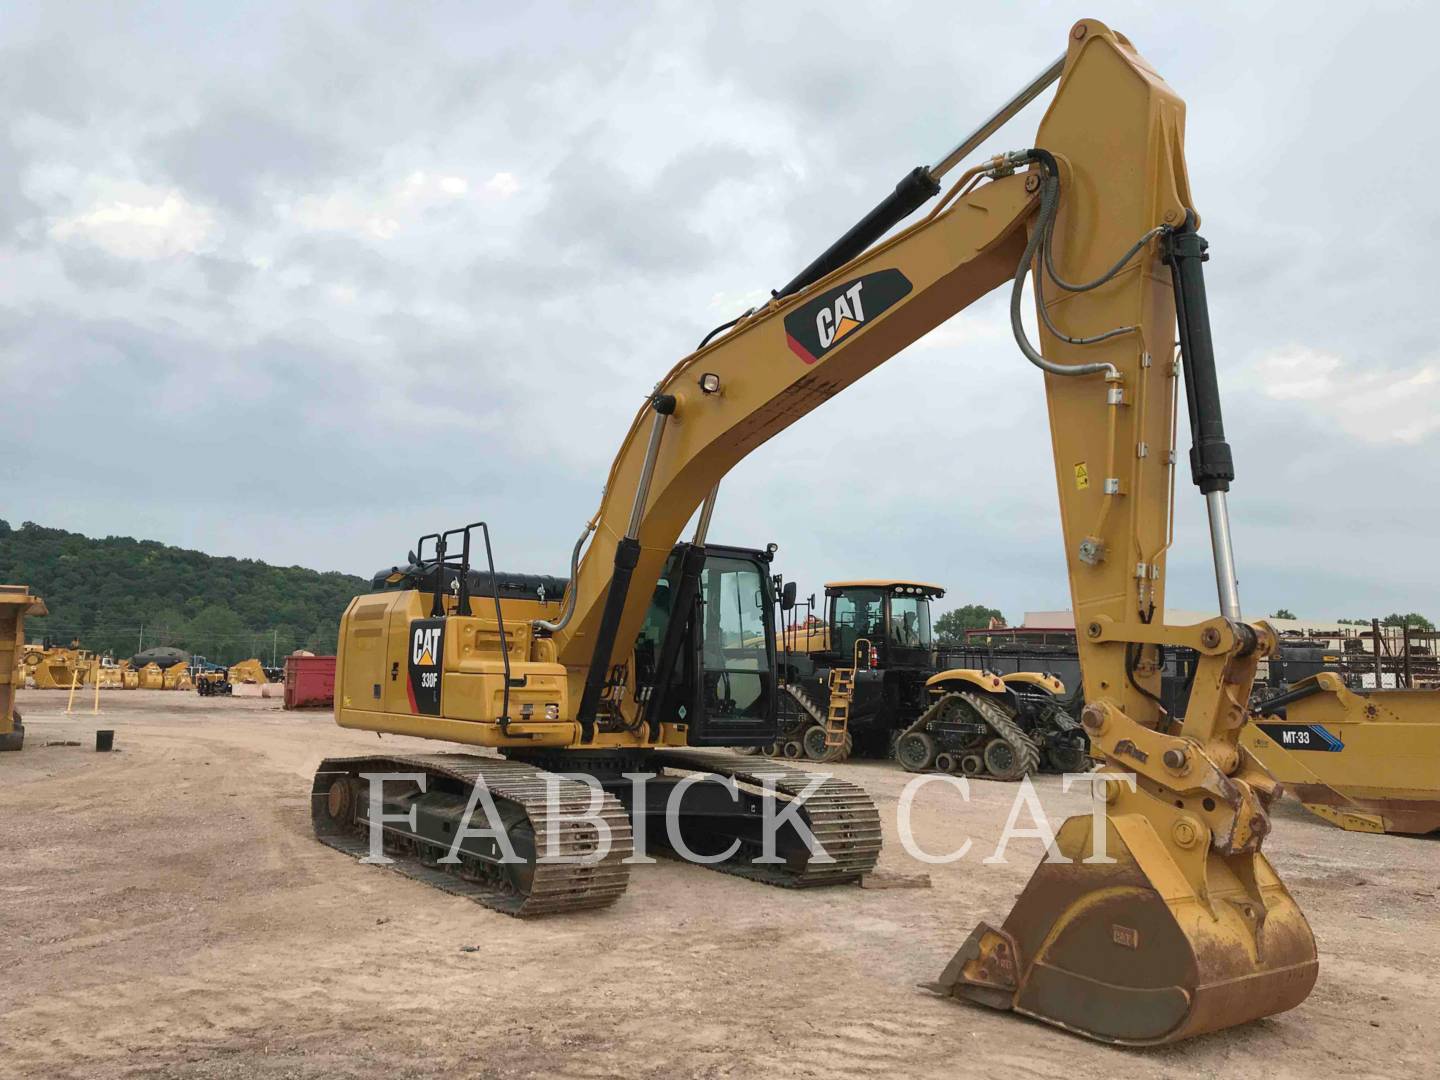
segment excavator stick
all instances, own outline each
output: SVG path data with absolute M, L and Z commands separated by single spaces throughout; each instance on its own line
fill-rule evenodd
M 1225 499 L 1234 471 L 1224 434 L 1201 266 L 1207 254 L 1191 199 L 1183 154 L 1184 104 L 1125 38 L 1091 19 L 1073 27 L 1057 90 L 1031 151 L 1053 175 L 1035 182 L 1041 201 L 1011 299 L 1016 341 L 1045 377 L 1086 702 L 1080 721 L 1101 766 L 1104 802 L 1093 815 L 1070 818 L 1001 926 L 980 922 L 930 989 L 942 994 L 1031 1016 L 1097 1040 L 1126 1045 L 1163 1044 L 1284 1011 L 1306 999 L 1319 971 L 1313 937 L 1305 918 L 1261 851 L 1278 786 L 1239 745 L 1258 661 L 1277 647 L 1271 629 L 1242 621 Z M 1170 542 L 1176 404 L 1183 381 L 1192 429 L 1191 472 L 1209 510 L 1221 617 L 1193 627 L 1163 626 L 1165 554 Z M 1167 715 L 1159 696 L 1162 646 L 1194 647 L 1201 655 L 1182 723 Z M 1042 347 L 1030 346 L 1019 320 L 1019 285 L 1033 274 Z
M 1243 744 L 1312 814 L 1349 831 L 1422 835 L 1440 830 L 1440 690 L 1352 691 L 1335 672 L 1323 672 L 1299 682 L 1286 693 L 1263 703 L 1245 730 Z

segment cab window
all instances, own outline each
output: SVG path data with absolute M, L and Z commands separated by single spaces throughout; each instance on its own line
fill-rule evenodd
M 852 589 L 834 597 L 832 622 L 835 640 L 834 647 L 836 651 L 845 654 L 852 653 L 857 639 L 864 638 L 876 644 L 884 642 L 884 593 L 878 589 Z
M 771 702 L 772 666 L 767 630 L 768 594 L 760 568 L 750 561 L 712 556 L 706 560 L 702 581 L 705 622 L 703 642 L 705 709 L 710 717 L 745 717 L 763 719 L 770 717 Z
M 890 641 L 899 647 L 928 649 L 932 647 L 932 640 L 928 599 L 916 596 L 897 596 L 891 599 Z

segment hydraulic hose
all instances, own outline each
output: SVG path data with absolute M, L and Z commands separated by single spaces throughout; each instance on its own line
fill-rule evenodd
M 582 548 L 586 539 L 595 528 L 595 522 L 593 518 L 585 527 L 576 542 L 572 551 L 569 586 L 566 590 L 564 606 L 558 619 L 553 621 L 538 619 L 532 621 L 532 625 L 535 629 L 554 633 L 566 627 L 573 616 L 577 600 L 578 570 Z
M 1044 229 L 1045 234 L 1043 255 L 1046 271 L 1051 280 L 1063 290 L 1071 292 L 1081 292 L 1093 290 L 1113 279 L 1153 238 L 1171 232 L 1171 227 L 1163 224 L 1153 228 L 1140 237 L 1112 267 L 1092 281 L 1080 284 L 1074 284 L 1067 282 L 1059 276 L 1054 267 L 1051 241 L 1053 232 L 1055 215 L 1053 212 Z
M 1031 363 L 1045 372 L 1059 376 L 1077 376 L 1104 373 L 1107 379 L 1119 379 L 1119 370 L 1109 362 L 1099 362 L 1067 365 L 1048 360 L 1029 341 L 1024 328 L 1021 315 L 1024 281 L 1034 264 L 1036 255 L 1045 239 L 1058 206 L 1059 184 L 1053 157 L 1044 151 L 1032 151 L 1032 160 L 1039 160 L 1047 170 L 1041 185 L 1039 220 L 1030 237 L 1014 277 L 1010 305 L 1010 317 L 1015 340 L 1022 353 Z
M 1118 369 L 1108 362 L 1066 365 L 1047 360 L 1028 340 L 1021 319 L 1021 301 L 1025 277 L 1036 263 L 1037 252 L 1045 274 L 1035 274 L 1036 300 L 1041 319 L 1049 332 L 1064 343 L 1080 346 L 1096 344 L 1138 330 L 1136 326 L 1123 326 L 1091 336 L 1073 337 L 1060 330 L 1054 323 L 1044 302 L 1043 277 L 1047 276 L 1063 290 L 1076 293 L 1093 290 L 1114 279 L 1150 241 L 1173 231 L 1169 225 L 1159 225 L 1146 232 L 1106 271 L 1091 281 L 1077 284 L 1069 282 L 1059 276 L 1054 267 L 1052 242 L 1059 201 L 1059 174 L 1055 159 L 1047 151 L 1035 149 L 1028 152 L 1028 160 L 1040 163 L 1044 171 L 1040 192 L 1040 207 L 1037 221 L 1014 279 L 1010 306 L 1012 327 L 1018 346 L 1031 363 L 1052 374 L 1070 376 L 1105 372 L 1107 379 L 1119 378 Z

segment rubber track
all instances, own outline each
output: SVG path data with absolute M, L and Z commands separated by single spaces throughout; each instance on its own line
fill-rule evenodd
M 971 691 L 958 691 L 957 695 L 977 712 L 994 731 L 1014 749 L 1023 766 L 1021 776 L 1035 774 L 1039 769 L 1040 749 L 1011 717 L 1007 710 Z
M 795 684 L 781 684 L 781 689 L 797 702 L 800 706 L 817 724 L 824 725 L 826 721 L 826 715 L 804 689 Z
M 427 861 L 414 852 L 387 852 L 394 860 L 388 868 L 452 894 L 466 897 L 497 911 L 519 917 L 603 908 L 615 902 L 627 888 L 633 840 L 630 820 L 623 806 L 613 795 L 605 794 L 598 813 L 610 828 L 611 848 L 602 860 L 585 859 L 598 851 L 598 831 L 592 823 L 569 816 L 589 810 L 593 789 L 583 782 L 567 779 L 521 762 L 468 754 L 440 754 L 403 756 L 332 758 L 321 762 L 312 789 L 312 811 L 318 840 L 359 859 L 368 855 L 369 825 L 359 822 L 354 830 L 332 834 L 323 830 L 328 817 L 324 807 L 331 782 L 339 775 L 353 776 L 361 772 L 421 772 L 469 787 L 482 778 L 497 804 L 503 801 L 522 807 L 532 824 L 537 846 L 544 844 L 551 809 L 561 815 L 557 855 L 584 861 L 537 861 L 529 894 L 521 894 L 504 884 L 458 876 L 453 870 Z M 561 799 L 547 807 L 547 792 L 558 782 Z
M 803 742 L 804 734 L 813 723 L 823 725 L 825 721 L 824 714 L 804 690 L 795 684 L 781 683 L 780 687 L 801 709 L 804 714 L 810 716 L 810 722 L 802 723 L 798 731 L 792 737 Z M 737 748 L 735 752 L 748 756 L 759 754 L 761 747 Z M 771 745 L 775 756 L 779 756 L 779 748 L 784 742 L 789 741 L 789 737 L 783 737 Z M 782 736 L 788 735 L 788 731 L 782 731 Z
M 794 684 L 782 684 L 782 689 L 799 704 L 814 722 L 814 726 L 818 726 L 823 730 L 827 721 L 826 716 L 805 690 Z M 845 741 L 842 747 L 831 748 L 831 752 L 819 759 L 810 759 L 825 764 L 843 761 L 850 756 L 853 748 L 853 740 L 847 730 Z M 807 726 L 801 733 L 800 738 L 802 743 L 811 726 Z
M 823 773 L 816 773 L 771 761 L 736 754 L 683 750 L 661 750 L 654 753 L 655 764 L 689 772 L 707 772 L 729 777 L 740 783 L 763 788 L 768 779 L 777 792 L 798 797 L 817 776 L 824 780 L 808 798 L 799 814 L 833 862 L 818 863 L 808 859 L 803 869 L 785 864 L 753 864 L 748 859 L 759 852 L 747 852 L 742 844 L 736 860 L 710 865 L 712 869 L 772 885 L 796 888 L 852 882 L 873 870 L 881 850 L 882 834 L 878 809 L 862 787 Z

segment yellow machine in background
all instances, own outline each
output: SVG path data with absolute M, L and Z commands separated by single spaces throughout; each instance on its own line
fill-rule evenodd
M 164 689 L 165 676 L 164 671 L 157 663 L 151 662 L 140 668 L 137 675 L 137 688 L 147 690 L 157 690 Z
M 781 650 L 785 652 L 805 655 L 830 651 L 831 636 L 828 624 L 817 616 L 811 615 L 807 619 L 785 627 L 781 634 Z
M 1337 673 L 1323 672 L 1295 683 L 1287 692 L 1262 703 L 1244 733 L 1243 745 L 1312 813 L 1349 831 L 1423 834 L 1440 830 L 1440 690 L 1350 690 Z
M 16 681 L 23 669 L 21 658 L 25 648 L 24 621 L 27 616 L 40 617 L 49 613 L 40 597 L 31 595 L 27 586 L 15 585 L 0 585 L 0 751 L 17 751 L 23 749 L 24 729 L 20 713 L 15 705 Z
M 232 684 L 250 684 L 267 685 L 270 681 L 260 660 L 255 657 L 242 661 L 230 667 L 228 673 L 228 681 Z
M 1008 282 L 1012 325 L 1020 351 L 1044 376 L 1086 707 L 1081 719 L 1108 784 L 1101 829 L 1110 861 L 1097 861 L 1090 814 L 1063 823 L 1053 861 L 1042 862 L 1003 924 L 980 923 L 933 986 L 940 993 L 1032 1016 L 1101 1041 L 1161 1044 L 1287 1010 L 1306 998 L 1318 973 L 1314 936 L 1262 850 L 1276 784 L 1239 743 L 1257 663 L 1276 646 L 1270 627 L 1242 619 L 1225 497 L 1234 471 L 1224 432 L 1201 264 L 1207 256 L 1185 170 L 1183 102 L 1123 36 L 1090 19 L 1070 29 L 1066 53 L 936 165 L 914 169 L 885 201 L 762 306 L 719 328 L 661 379 L 635 418 L 608 475 L 600 508 L 576 542 L 569 582 L 495 574 L 483 523 L 441 534 L 349 607 L 341 625 L 335 712 L 341 726 L 500 748 L 507 760 L 458 753 L 327 759 L 313 782 L 312 813 L 320 839 L 360 856 L 369 830 L 366 772 L 423 776 L 386 796 L 387 833 L 406 872 L 433 881 L 447 833 L 482 779 L 518 838 L 542 834 L 547 771 L 585 771 L 607 791 L 600 813 L 628 838 L 625 769 L 718 774 L 758 784 L 754 758 L 696 754 L 683 746 L 763 744 L 776 738 L 772 655 L 745 646 L 758 632 L 773 643 L 768 559 L 706 543 L 720 480 L 754 449 L 979 298 Z M 470 844 L 448 886 L 516 915 L 603 905 L 623 892 L 629 867 L 610 860 L 579 866 L 500 863 L 491 848 Z M 1183 384 L 1192 428 L 1191 472 L 1206 501 L 1222 616 L 1192 627 L 1162 622 L 1176 464 L 1176 403 Z M 817 834 L 851 860 L 827 880 L 849 880 L 875 861 L 879 817 L 863 791 L 822 787 Z M 1031 145 L 967 168 L 925 217 L 880 241 L 941 189 L 940 180 L 1057 78 L 1060 84 Z M 1193 648 L 1200 656 L 1182 724 L 1161 716 L 1161 648 Z M 783 792 L 682 817 L 707 843 L 751 839 L 743 822 Z M 1031 343 L 1021 318 L 1025 278 L 1033 276 L 1041 342 Z M 760 877 L 743 846 L 721 869 Z M 470 540 L 484 537 L 486 564 L 470 567 Z M 797 851 L 794 872 L 813 882 L 814 861 Z M 763 761 L 783 785 L 806 775 Z M 570 837 L 593 851 L 594 831 Z M 589 803 L 588 786 L 561 791 Z M 676 544 L 693 517 L 694 539 Z
M 59 689 L 68 690 L 75 686 L 86 686 L 93 666 L 77 649 L 64 647 L 44 649 L 31 648 L 26 652 L 25 661 L 29 676 L 36 689 Z
M 166 690 L 193 690 L 194 686 L 187 663 L 181 662 L 164 669 L 162 681 L 162 688 Z

